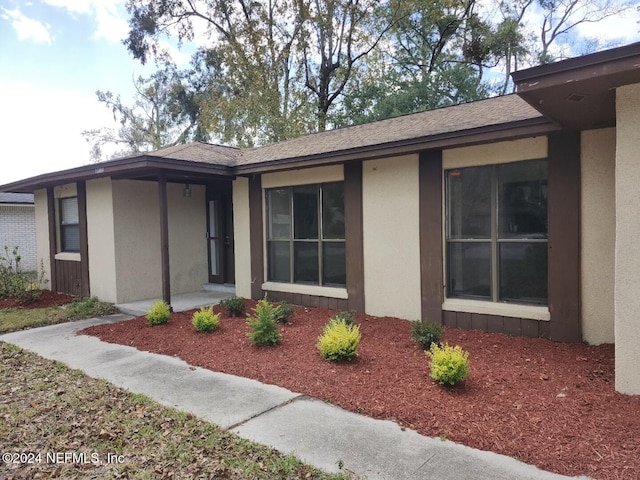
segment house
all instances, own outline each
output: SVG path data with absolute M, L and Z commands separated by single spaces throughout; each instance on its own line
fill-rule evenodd
M 200 143 L 190 144 L 34 177 L 0 187 L 0 191 L 35 193 L 38 259 L 43 258 L 52 289 L 80 295 L 92 295 L 117 303 L 161 296 L 170 303 L 172 294 L 197 290 L 206 282 L 235 284 L 237 295 L 259 299 L 266 293 L 273 300 L 439 322 L 446 325 L 570 342 L 616 343 L 616 389 L 627 394 L 640 394 L 640 304 L 636 298 L 640 287 L 640 188 L 640 43 L 514 73 L 518 93 L 307 136 L 246 150 Z
M 18 246 L 18 253 L 21 257 L 20 266 L 23 272 L 34 272 L 38 270 L 36 258 L 35 215 L 34 197 L 32 193 L 0 193 L 0 256 L 7 256 L 4 247 L 8 247 L 9 260 L 14 261 L 13 254 L 13 249 Z

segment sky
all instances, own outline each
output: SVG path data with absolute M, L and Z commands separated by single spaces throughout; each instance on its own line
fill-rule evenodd
M 153 65 L 144 66 L 132 57 L 122 42 L 128 33 L 127 14 L 124 0 L 0 0 L 0 185 L 50 172 L 90 164 L 90 145 L 81 134 L 83 130 L 117 126 L 109 109 L 96 99 L 95 90 L 109 91 L 122 96 L 125 104 L 133 104 L 133 79 L 153 73 Z M 610 39 L 625 44 L 640 41 L 640 13 L 634 11 L 622 18 L 613 18 L 601 23 L 581 26 L 579 34 Z M 185 65 L 190 57 L 186 52 L 177 50 L 175 46 L 170 46 L 177 65 Z

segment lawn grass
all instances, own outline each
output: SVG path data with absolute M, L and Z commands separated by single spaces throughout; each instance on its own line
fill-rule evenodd
M 302 463 L 292 456 L 285 456 L 271 449 L 242 439 L 194 416 L 159 405 L 143 395 L 134 395 L 107 382 L 90 378 L 77 370 L 72 370 L 60 363 L 48 360 L 9 344 L 0 341 L 0 452 L 18 454 L 33 452 L 33 463 L 0 463 L 0 478 L 123 478 L 150 479 L 157 478 L 320 479 L 334 480 L 352 478 L 347 474 L 327 474 Z
M 112 304 L 98 301 L 94 296 L 90 298 L 75 298 L 72 303 L 64 307 L 60 306 L 55 306 L 44 308 L 12 309 L 0 309 L 0 334 L 18 330 L 43 326 L 59 323 L 72 320 L 77 320 L 107 315 L 117 313 L 116 307 Z

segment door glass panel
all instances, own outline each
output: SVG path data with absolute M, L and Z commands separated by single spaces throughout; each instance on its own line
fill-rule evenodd
M 218 249 L 218 245 L 219 239 L 210 239 L 210 275 L 217 275 L 219 274 Z
M 210 260 L 210 275 L 220 275 L 219 260 L 219 250 L 220 240 L 218 236 L 218 202 L 214 200 L 209 202 L 209 220 L 208 224 L 209 232 Z
M 449 294 L 454 296 L 477 297 L 491 299 L 491 242 L 475 243 L 461 243 L 451 242 L 448 246 Z
M 548 296 L 547 285 L 547 251 L 548 253 L 547 242 L 511 242 L 500 243 L 500 300 L 515 301 L 523 303 L 546 304 Z

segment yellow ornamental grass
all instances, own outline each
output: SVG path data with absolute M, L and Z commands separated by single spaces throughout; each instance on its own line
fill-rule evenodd
M 317 347 L 325 360 L 336 361 L 348 361 L 357 356 L 357 351 L 361 336 L 358 325 L 348 324 L 343 319 L 334 319 L 325 325 L 323 333 L 318 339 Z
M 464 351 L 460 346 L 451 347 L 446 343 L 440 346 L 434 342 L 426 353 L 430 358 L 430 376 L 442 385 L 454 385 L 466 378 L 469 374 L 468 352 Z

